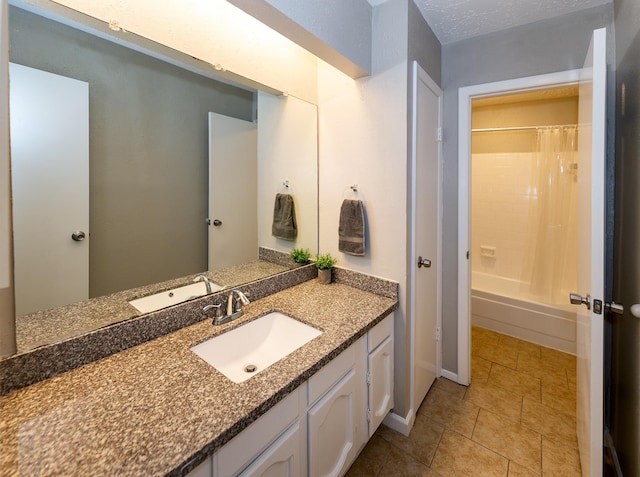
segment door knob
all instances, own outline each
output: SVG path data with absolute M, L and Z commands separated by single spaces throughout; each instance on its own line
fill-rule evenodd
M 580 295 L 575 293 L 570 293 L 570 300 L 571 304 L 579 305 L 583 304 L 586 305 L 587 309 L 590 310 L 591 308 L 591 298 L 589 294 L 587 294 L 585 298 Z
M 430 268 L 431 266 L 431 260 L 427 259 L 423 259 L 422 256 L 419 256 L 418 259 L 418 263 L 417 261 L 418 268 L 427 267 L 425 268 Z
M 86 234 L 82 231 L 78 230 L 79 231 L 75 231 L 71 234 L 71 238 L 75 241 L 81 241 L 85 239 L 86 238 Z
M 217 227 L 221 226 L 222 225 L 222 221 L 218 219 L 214 219 L 213 221 L 213 225 Z

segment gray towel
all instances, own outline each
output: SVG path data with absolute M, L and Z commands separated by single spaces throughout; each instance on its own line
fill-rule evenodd
M 275 199 L 273 219 L 272 230 L 272 235 L 282 239 L 293 241 L 297 235 L 297 230 L 293 197 L 289 194 L 285 194 L 277 193 Z
M 358 200 L 347 200 L 343 201 L 340 212 L 339 227 L 339 251 L 352 255 L 365 256 L 365 231 L 364 208 L 362 201 Z

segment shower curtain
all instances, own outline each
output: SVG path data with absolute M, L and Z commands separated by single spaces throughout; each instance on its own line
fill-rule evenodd
M 527 257 L 525 263 L 522 282 L 529 285 L 529 292 L 542 302 L 550 304 L 566 304 L 568 300 L 567 293 L 575 288 L 577 259 L 575 251 L 577 223 L 577 126 L 567 127 L 546 127 L 537 130 L 536 148 L 532 160 L 532 181 L 530 199 Z

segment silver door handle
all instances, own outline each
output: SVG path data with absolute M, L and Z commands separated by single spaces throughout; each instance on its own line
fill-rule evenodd
M 75 231 L 71 234 L 71 238 L 75 241 L 79 241 L 78 242 L 83 240 L 86 238 L 86 234 L 82 231 L 78 230 L 76 231 Z
M 615 303 L 616 302 L 612 302 L 610 303 L 606 303 L 605 307 L 610 311 L 616 314 L 623 315 L 624 313 L 624 309 L 623 305 Z
M 427 267 L 425 268 L 430 268 L 431 266 L 431 260 L 427 259 L 423 259 L 422 256 L 419 256 L 418 259 L 418 263 L 417 261 L 418 268 Z
M 614 302 L 606 304 L 607 309 L 616 314 L 620 315 L 624 315 L 624 307 L 622 304 L 618 304 Z M 629 307 L 630 314 L 636 318 L 640 318 L 640 304 L 634 304 Z
M 213 221 L 213 225 L 217 227 L 221 226 L 222 225 L 222 221 L 218 219 L 214 219 Z
M 587 309 L 590 310 L 591 308 L 591 299 L 590 294 L 587 294 L 585 298 L 580 295 L 575 293 L 570 293 L 570 300 L 571 304 L 580 305 L 582 304 L 586 305 Z

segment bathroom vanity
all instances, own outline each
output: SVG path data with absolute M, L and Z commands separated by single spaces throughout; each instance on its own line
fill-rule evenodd
M 208 319 L 55 377 L 0 397 L 0 468 L 10 475 L 260 475 L 277 467 L 280 475 L 343 474 L 393 405 L 393 315 L 398 297 L 390 298 L 341 283 L 321 285 L 311 280 L 255 301 L 244 307 L 244 316 L 228 324 L 213 327 Z M 190 347 L 276 310 L 322 331 L 321 335 L 242 383 L 232 382 L 191 351 Z

